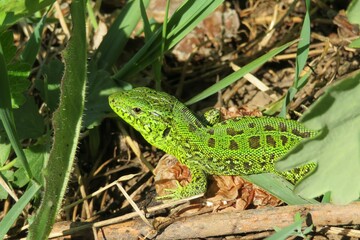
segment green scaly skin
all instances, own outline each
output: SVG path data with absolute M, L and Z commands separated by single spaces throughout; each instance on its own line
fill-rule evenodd
M 294 183 L 314 168 L 314 164 L 310 164 L 288 172 L 277 172 L 274 168 L 274 162 L 284 155 L 304 138 L 316 136 L 318 132 L 307 129 L 300 123 L 282 118 L 258 117 L 242 117 L 228 120 L 211 125 L 205 123 L 198 118 L 183 104 L 174 97 L 164 92 L 160 92 L 144 87 L 116 93 L 109 97 L 109 103 L 112 109 L 124 120 L 141 133 L 144 138 L 151 144 L 169 154 L 173 155 L 190 169 L 192 178 L 191 182 L 183 187 L 179 186 L 176 190 L 171 190 L 171 193 L 160 198 L 179 199 L 206 192 L 207 183 L 206 175 L 248 175 L 269 172 L 279 174 Z

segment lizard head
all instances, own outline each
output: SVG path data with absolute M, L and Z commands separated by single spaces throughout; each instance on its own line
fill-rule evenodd
M 113 111 L 129 124 L 142 134 L 143 137 L 151 144 L 161 149 L 167 148 L 161 145 L 167 142 L 162 139 L 167 136 L 171 128 L 173 113 L 172 115 L 173 108 L 177 100 L 173 97 L 163 92 L 159 92 L 145 87 L 141 87 L 130 90 L 118 92 L 109 96 L 109 104 Z

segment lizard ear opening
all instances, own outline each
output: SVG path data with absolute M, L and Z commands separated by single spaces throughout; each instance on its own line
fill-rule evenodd
M 162 137 L 163 135 L 163 138 L 167 137 L 170 131 L 170 128 L 166 128 L 163 132 Z

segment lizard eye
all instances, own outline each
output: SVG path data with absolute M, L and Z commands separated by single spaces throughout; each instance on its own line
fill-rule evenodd
M 141 109 L 137 107 L 136 107 L 132 109 L 136 114 L 140 113 L 141 111 Z

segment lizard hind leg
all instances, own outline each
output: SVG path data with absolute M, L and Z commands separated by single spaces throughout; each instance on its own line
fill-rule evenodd
M 178 182 L 178 187 L 175 189 L 166 189 L 166 191 L 170 193 L 156 198 L 158 199 L 156 200 L 161 200 L 170 199 L 174 200 L 181 199 L 189 197 L 203 193 L 205 193 L 207 188 L 207 174 L 201 169 L 197 167 L 190 167 L 188 166 L 190 170 L 191 174 L 191 182 L 184 186 L 182 186 Z

